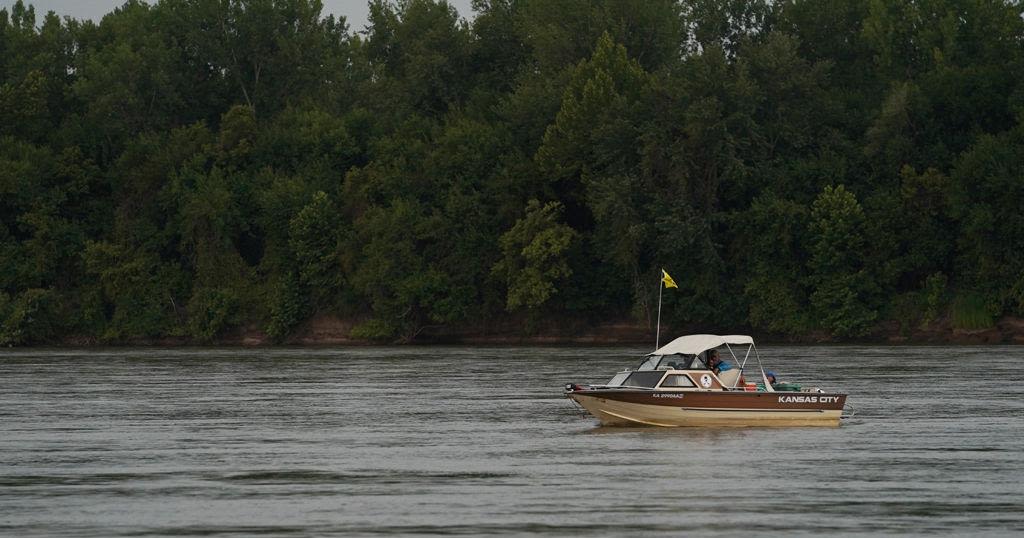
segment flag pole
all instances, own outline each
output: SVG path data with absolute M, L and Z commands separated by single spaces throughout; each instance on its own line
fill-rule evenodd
M 657 319 L 656 338 L 656 344 L 655 351 L 659 348 L 660 338 L 660 318 L 662 298 L 663 282 L 662 280 L 659 280 L 659 299 Z

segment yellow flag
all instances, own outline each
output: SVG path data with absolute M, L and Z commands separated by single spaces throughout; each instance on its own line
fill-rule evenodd
M 669 274 L 662 268 L 662 274 L 663 276 L 662 281 L 666 288 L 679 288 Z

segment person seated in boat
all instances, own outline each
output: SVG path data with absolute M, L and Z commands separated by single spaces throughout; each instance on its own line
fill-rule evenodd
M 772 371 L 765 371 L 764 376 L 776 392 L 800 392 L 802 388 L 800 384 L 789 382 L 785 382 L 779 381 L 776 374 Z M 766 389 L 763 382 L 757 384 L 757 390 L 762 391 Z
M 734 374 L 735 378 L 728 375 L 723 376 L 722 374 L 733 369 L 732 365 L 721 359 L 717 350 L 713 350 L 709 353 L 708 360 L 708 368 L 712 370 L 715 374 L 721 377 L 728 387 L 736 386 L 737 382 L 741 386 L 745 384 L 745 380 L 741 372 Z
M 776 384 L 778 383 L 776 374 L 772 371 L 764 371 L 764 377 L 772 387 L 774 389 L 776 388 Z M 764 381 L 762 381 L 757 383 L 756 387 L 757 391 L 764 391 L 766 390 Z
M 717 375 L 721 373 L 732 369 L 732 366 L 727 362 L 721 359 L 717 350 L 712 350 L 709 355 L 708 362 L 708 368 L 712 370 Z

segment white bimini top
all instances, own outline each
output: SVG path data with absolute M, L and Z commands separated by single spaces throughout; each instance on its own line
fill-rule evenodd
M 742 335 L 727 335 L 723 336 L 706 334 L 698 334 L 696 335 L 688 335 L 677 338 L 669 343 L 653 352 L 652 355 L 671 355 L 676 354 L 695 355 L 707 350 L 726 344 L 735 345 L 753 345 L 753 340 L 750 336 Z

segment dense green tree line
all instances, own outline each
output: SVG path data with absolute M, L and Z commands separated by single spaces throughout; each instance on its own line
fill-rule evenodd
M 1018 0 L 476 0 L 471 21 L 440 0 L 373 0 L 365 31 L 324 15 L 319 0 L 131 0 L 96 23 L 40 14 L 20 2 L 0 13 L 0 345 L 45 342 L 76 336 L 111 342 L 180 335 L 207 342 L 240 327 L 256 327 L 281 340 L 317 313 L 359 320 L 353 334 L 368 338 L 410 338 L 430 326 L 467 326 L 491 320 L 622 319 L 650 320 L 656 304 L 660 267 L 668 268 L 680 288 L 665 295 L 668 320 L 721 331 L 743 326 L 779 334 L 864 335 L 888 321 L 909 328 L 947 318 L 959 327 L 983 328 L 1002 315 L 1024 315 L 1024 9 Z

